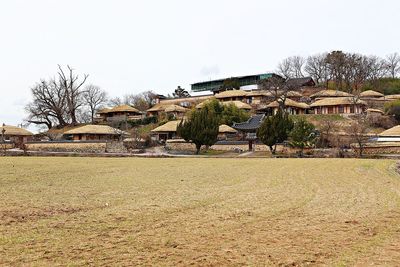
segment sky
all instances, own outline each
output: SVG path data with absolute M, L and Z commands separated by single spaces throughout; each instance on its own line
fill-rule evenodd
M 213 79 L 275 71 L 278 63 L 284 58 L 295 55 L 305 56 L 335 50 L 381 56 L 400 51 L 400 1 L 396 0 L 305 0 L 301 1 L 291 0 L 268 1 L 264 0 L 167 0 L 14 0 L 0 0 L 0 123 L 15 125 L 22 123 L 26 117 L 24 107 L 31 99 L 30 88 L 41 79 L 53 78 L 57 72 L 57 65 L 71 65 L 80 75 L 89 74 L 88 83 L 98 85 L 113 97 L 150 90 L 163 94 L 171 93 L 179 85 L 189 90 L 192 83 Z

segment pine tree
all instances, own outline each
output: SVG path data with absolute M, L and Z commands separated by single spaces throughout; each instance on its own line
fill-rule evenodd
M 268 146 L 272 154 L 276 154 L 276 145 L 283 142 L 283 141 L 287 140 L 289 134 L 293 126 L 293 122 L 289 117 L 287 113 L 283 113 L 279 110 L 275 115 L 266 117 L 257 132 L 257 136 L 264 144 Z
M 182 122 L 178 125 L 177 132 L 179 136 L 180 136 L 188 142 L 190 141 L 194 143 L 196 147 L 196 154 L 199 154 L 202 145 L 211 146 L 217 141 L 218 132 L 219 124 L 219 120 L 213 110 L 206 107 L 205 108 L 198 110 L 193 111 L 190 115 L 190 118 L 186 121 L 182 120 Z
M 300 148 L 300 157 L 302 157 L 304 148 L 309 146 L 313 144 L 316 138 L 315 127 L 314 125 L 308 122 L 303 118 L 302 118 L 297 121 L 296 121 L 292 130 L 290 133 L 290 145 L 294 147 Z

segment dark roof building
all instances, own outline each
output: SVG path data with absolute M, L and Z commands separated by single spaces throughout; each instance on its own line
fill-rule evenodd
M 240 131 L 245 132 L 256 132 L 257 130 L 260 126 L 263 120 L 265 115 L 263 114 L 258 114 L 253 116 L 245 122 L 239 123 L 234 123 L 232 127 L 233 128 Z
M 290 88 L 300 88 L 306 86 L 311 86 L 311 87 L 316 85 L 312 77 L 304 77 L 302 78 L 291 78 L 286 81 L 286 85 Z

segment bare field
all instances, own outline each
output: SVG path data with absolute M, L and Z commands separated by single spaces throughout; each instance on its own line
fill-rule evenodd
M 71 158 L 0 158 L 0 265 L 91 265 L 222 266 L 300 266 L 309 265 L 354 266 L 379 265 L 400 266 L 400 177 L 395 171 L 395 161 L 340 159 L 199 159 Z

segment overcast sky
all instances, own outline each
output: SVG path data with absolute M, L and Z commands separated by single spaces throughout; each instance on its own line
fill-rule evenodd
M 30 100 L 30 88 L 40 79 L 55 76 L 58 64 L 70 65 L 80 73 L 90 74 L 89 83 L 98 85 L 109 92 L 112 97 L 149 90 L 164 94 L 171 93 L 179 84 L 189 90 L 191 83 L 212 79 L 273 71 L 281 59 L 293 55 L 307 55 L 333 50 L 339 50 L 384 56 L 395 51 L 400 52 L 400 0 L 331 0 L 283 0 L 275 1 L 249 0 L 245 1 L 233 0 L 160 0 L 156 1 L 114 0 L 0 0 L 0 123 L 13 124 L 21 123 L 26 115 L 22 107 Z

